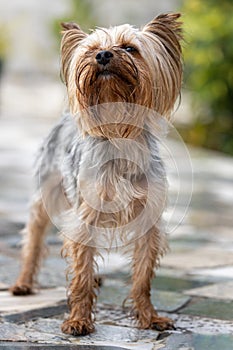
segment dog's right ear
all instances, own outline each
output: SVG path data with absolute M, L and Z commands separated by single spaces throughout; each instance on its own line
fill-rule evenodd
M 61 76 L 64 82 L 67 83 L 68 75 L 69 68 L 73 52 L 78 46 L 81 41 L 87 37 L 87 34 L 81 30 L 81 29 L 76 23 L 70 22 L 72 23 L 61 23 L 62 29 L 61 34 L 62 32 L 61 49 Z

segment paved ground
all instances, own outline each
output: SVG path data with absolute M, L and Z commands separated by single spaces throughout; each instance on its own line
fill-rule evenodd
M 198 349 L 231 350 L 233 341 L 233 233 L 232 229 L 233 219 L 232 213 L 233 195 L 233 162 L 232 158 L 201 150 L 189 149 L 192 161 L 194 178 L 192 200 L 182 224 L 174 230 L 185 212 L 189 199 L 192 185 L 191 172 L 186 154 L 181 142 L 170 141 L 169 144 L 178 165 L 179 178 L 173 168 L 168 169 L 171 186 L 171 200 L 170 209 L 166 214 L 169 223 L 171 251 L 163 260 L 153 285 L 152 300 L 161 314 L 168 315 L 175 320 L 177 330 L 161 333 L 150 330 L 141 331 L 136 329 L 127 311 L 122 309 L 122 302 L 127 293 L 128 262 L 115 252 L 105 259 L 105 264 L 100 262 L 100 271 L 104 276 L 103 286 L 100 292 L 96 316 L 96 332 L 90 336 L 77 338 L 64 335 L 60 330 L 60 325 L 66 312 L 65 273 L 65 263 L 60 257 L 61 242 L 58 235 L 52 231 L 47 240 L 51 252 L 42 269 L 39 280 L 41 286 L 37 295 L 25 298 L 12 298 L 7 289 L 14 281 L 19 269 L 20 237 L 18 231 L 22 228 L 27 217 L 28 201 L 32 186 L 33 155 L 41 138 L 53 123 L 61 108 L 64 98 L 64 91 L 58 82 L 29 79 L 23 81 L 19 78 L 6 78 L 2 86 L 1 96 L 0 139 L 0 281 L 0 348 L 13 350 L 41 348 L 45 350 L 53 347 L 57 349 L 129 349 L 152 350 Z M 171 210 L 176 200 L 175 212 L 172 216 Z

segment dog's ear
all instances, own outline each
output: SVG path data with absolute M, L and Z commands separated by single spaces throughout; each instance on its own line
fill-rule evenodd
M 182 50 L 181 46 L 182 34 L 182 24 L 179 20 L 181 15 L 178 13 L 169 13 L 160 15 L 144 26 L 141 33 L 144 40 L 143 44 L 145 47 L 149 67 L 152 67 L 152 74 L 154 74 L 154 80 L 156 83 L 156 91 L 155 101 L 156 105 L 155 109 L 160 111 L 161 114 L 169 118 L 176 99 L 180 91 L 182 80 Z
M 68 73 L 69 68 L 73 52 L 78 46 L 81 41 L 87 37 L 87 34 L 81 30 L 81 29 L 76 23 L 70 22 L 72 23 L 61 23 L 62 29 L 61 34 L 62 32 L 61 49 L 61 76 L 65 83 L 67 83 Z
M 180 41 L 183 39 L 182 22 L 181 22 L 177 20 L 181 17 L 181 13 L 169 13 L 165 14 L 162 14 L 156 17 L 150 22 L 144 26 L 143 31 L 144 32 L 148 32 L 157 36 L 163 43 L 166 47 L 166 42 L 169 46 L 169 44 L 174 44 L 172 45 L 173 47 L 175 43 L 181 52 Z

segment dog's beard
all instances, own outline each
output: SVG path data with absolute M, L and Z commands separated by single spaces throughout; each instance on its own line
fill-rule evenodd
M 77 97 L 81 106 L 85 108 L 99 104 L 113 102 L 120 102 L 135 103 L 138 88 L 141 83 L 138 69 L 132 59 L 127 55 L 123 58 L 121 53 L 114 52 L 114 57 L 111 62 L 104 66 L 99 65 L 95 62 L 93 62 L 93 57 L 88 57 L 88 53 L 82 58 L 77 66 L 76 82 L 77 90 Z
M 138 109 L 136 105 L 142 105 L 150 108 L 152 96 L 151 90 L 148 87 L 148 79 L 146 67 L 142 63 L 138 69 L 131 57 L 125 53 L 123 58 L 121 53 L 114 52 L 114 57 L 108 65 L 102 66 L 92 62 L 92 58 L 87 55 L 79 62 L 76 75 L 76 97 L 82 110 L 80 120 L 82 127 L 89 135 L 105 137 L 111 139 L 116 137 L 135 138 L 141 133 L 143 127 L 144 115 L 142 115 L 142 109 Z
M 83 132 L 93 136 L 103 137 L 109 139 L 109 140 L 117 138 L 127 138 L 134 139 L 141 134 L 146 116 L 146 109 L 142 108 L 135 104 L 131 104 L 123 102 L 106 103 L 100 104 L 84 109 L 77 114 L 77 119 L 80 127 Z

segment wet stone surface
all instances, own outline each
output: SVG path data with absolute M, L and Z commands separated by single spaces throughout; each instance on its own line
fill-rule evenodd
M 216 298 L 225 300 L 229 300 L 232 298 L 233 288 L 233 281 L 229 281 L 231 282 L 225 282 L 214 284 L 209 285 L 204 287 L 187 290 L 185 293 L 189 295 L 197 296 L 201 296 L 211 298 Z
M 232 321 L 233 319 L 233 301 L 227 301 L 212 299 L 202 299 L 204 300 L 199 300 L 195 301 L 190 305 L 184 308 L 183 312 L 186 314 L 200 316 L 204 316 L 206 317 L 220 319 Z
M 170 292 L 164 291 L 152 290 L 151 297 L 152 303 L 155 305 L 156 309 L 165 311 L 170 312 L 175 312 L 183 306 L 188 303 L 191 298 L 180 293 Z M 117 305 L 122 305 L 123 301 L 127 298 L 128 294 L 129 294 L 130 288 L 123 283 L 117 283 L 113 280 L 109 280 L 107 287 L 105 284 L 101 290 L 98 299 L 101 303 L 111 304 L 113 303 Z
M 136 328 L 107 325 L 103 324 L 104 325 L 97 324 L 96 327 L 95 332 L 89 335 L 82 337 L 74 337 L 65 335 L 61 332 L 60 328 L 62 321 L 55 319 L 37 319 L 39 320 L 29 322 L 23 325 L 16 325 L 9 323 L 0 324 L 0 338 L 1 342 L 5 341 L 20 342 L 26 342 L 49 344 L 65 344 L 88 345 L 92 344 L 99 345 L 118 346 L 124 348 L 124 343 L 129 348 L 134 348 L 132 344 L 133 344 L 138 348 L 143 347 L 144 342 L 153 344 L 156 340 L 158 336 L 158 332 L 151 330 L 140 330 Z
M 0 349 L 21 350 L 37 350 L 35 349 L 48 350 L 52 349 L 57 350 L 55 349 L 62 350 L 70 349 L 77 350 L 123 350 L 126 348 L 112 346 L 108 346 L 88 345 L 68 345 L 70 344 L 62 345 L 52 345 L 30 344 L 23 344 L 21 343 L 15 344 L 11 346 L 9 344 L 5 343 L 6 344 L 0 344 Z
M 184 334 L 182 335 L 178 334 L 174 334 L 169 336 L 166 340 L 166 345 L 160 349 L 167 350 L 208 350 L 206 349 L 215 350 L 228 350 L 232 349 L 233 339 L 233 335 L 222 335 L 218 336 L 202 335 Z

